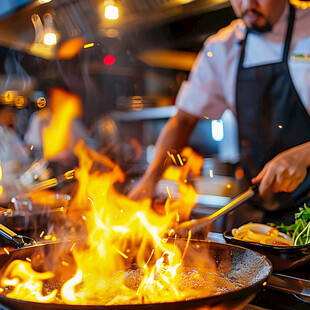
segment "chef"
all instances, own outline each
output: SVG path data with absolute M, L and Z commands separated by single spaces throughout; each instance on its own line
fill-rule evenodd
M 15 183 L 20 174 L 28 167 L 31 162 L 31 157 L 26 147 L 17 134 L 15 129 L 16 125 L 16 110 L 15 106 L 7 103 L 0 100 L 0 167 L 1 171 L 0 180 L 1 193 L 0 194 L 0 203 L 8 203 L 10 198 L 11 190 L 15 189 Z
M 245 217 L 240 221 L 263 221 L 265 215 L 281 220 L 286 211 L 281 209 L 283 198 L 277 196 L 279 192 L 293 193 L 305 179 L 310 162 L 310 40 L 310 9 L 295 8 L 288 0 L 231 0 L 232 7 L 239 18 L 207 39 L 197 58 L 188 80 L 183 83 L 178 94 L 176 102 L 178 109 L 176 115 L 169 120 L 158 138 L 155 157 L 139 183 L 129 195 L 133 200 L 152 195 L 156 184 L 166 167 L 163 163 L 167 161 L 167 150 L 180 150 L 186 143 L 192 131 L 200 118 L 205 116 L 211 119 L 220 119 L 225 110 L 230 109 L 237 118 L 241 161 L 248 184 L 259 184 L 260 200 L 253 202 L 253 209 L 247 208 Z M 285 206 L 291 198 L 284 196 Z

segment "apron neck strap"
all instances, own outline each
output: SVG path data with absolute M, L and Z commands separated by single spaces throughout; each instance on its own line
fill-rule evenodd
M 295 14 L 295 10 L 294 6 L 290 4 L 290 11 L 289 20 L 286 37 L 282 61 L 285 62 L 288 60 L 289 50 L 290 52 L 290 46 L 293 30 L 294 26 Z

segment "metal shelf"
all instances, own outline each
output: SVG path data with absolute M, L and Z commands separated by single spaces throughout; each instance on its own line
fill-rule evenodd
M 177 109 L 176 110 L 176 106 L 167 106 L 165 107 L 149 108 L 143 109 L 139 111 L 115 111 L 110 114 L 110 115 L 114 120 L 119 121 L 131 121 L 144 120 L 165 119 L 169 118 L 175 114 Z

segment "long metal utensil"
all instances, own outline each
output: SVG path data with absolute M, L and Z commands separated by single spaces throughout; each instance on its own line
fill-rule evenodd
M 267 286 L 272 289 L 280 291 L 287 293 L 299 295 L 307 297 L 310 297 L 310 281 L 305 279 L 297 278 L 285 275 L 275 273 L 270 275 L 268 279 Z
M 13 192 L 10 196 L 10 198 L 12 198 L 17 195 L 20 195 L 32 193 L 32 192 L 44 190 L 52 188 L 56 186 L 59 186 L 71 180 L 75 179 L 75 170 L 74 169 L 68 171 L 61 175 L 57 177 L 51 178 L 47 180 L 36 183 L 31 183 L 26 186 L 19 186 L 16 191 L 17 192 Z
M 25 236 L 16 234 L 15 232 L 11 230 L 7 227 L 2 224 L 0 224 L 0 235 L 12 242 L 20 248 L 24 247 L 26 245 L 31 245 L 36 244 L 36 241 L 32 238 Z
M 206 228 L 206 226 L 210 224 L 216 220 L 220 217 L 232 211 L 238 207 L 243 203 L 247 201 L 258 193 L 258 189 L 259 185 L 253 185 L 247 190 L 241 194 L 236 197 L 229 203 L 211 215 L 200 219 L 188 221 L 182 223 L 176 227 L 175 231 L 175 235 L 182 237 L 187 237 L 190 230 L 192 234 L 194 234 Z

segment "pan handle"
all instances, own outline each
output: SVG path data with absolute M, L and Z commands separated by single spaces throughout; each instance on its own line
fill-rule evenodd
M 33 239 L 29 237 L 20 235 L 17 234 L 2 224 L 0 224 L 0 234 L 8 240 L 13 242 L 14 243 L 20 248 L 24 247 L 26 245 L 31 245 L 36 244 L 36 241 Z

